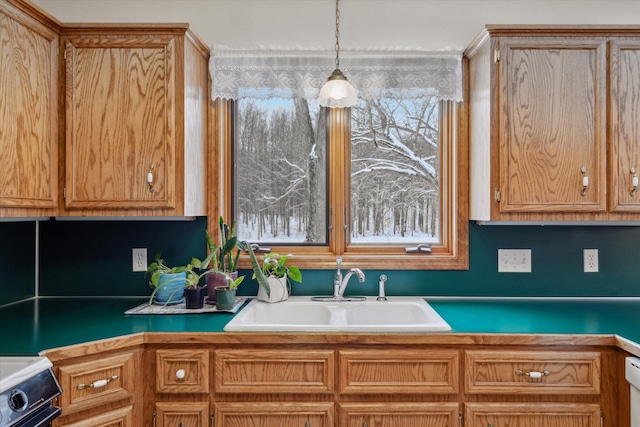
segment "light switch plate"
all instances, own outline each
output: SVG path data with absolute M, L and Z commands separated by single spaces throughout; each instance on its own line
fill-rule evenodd
M 531 249 L 498 249 L 498 272 L 531 273 Z

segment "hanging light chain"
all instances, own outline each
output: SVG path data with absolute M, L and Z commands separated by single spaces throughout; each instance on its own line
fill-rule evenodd
M 336 8 L 335 12 L 336 20 L 336 28 L 335 32 L 336 40 L 335 46 L 336 56 L 335 62 L 336 66 L 336 69 L 340 69 L 339 64 L 340 63 L 339 56 L 339 52 L 340 48 L 339 41 L 340 34 L 339 27 L 339 20 L 340 16 L 339 7 L 339 0 L 336 0 Z

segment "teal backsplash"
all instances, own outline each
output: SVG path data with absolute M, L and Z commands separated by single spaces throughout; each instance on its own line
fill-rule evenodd
M 34 296 L 35 290 L 35 276 L 36 272 L 35 265 L 35 226 L 33 222 L 0 222 L 0 305 Z
M 365 270 L 367 278 L 363 284 L 352 279 L 346 294 L 376 295 L 379 274 L 387 274 L 387 295 L 485 296 L 495 297 L 510 296 L 640 296 L 640 283 L 636 269 L 640 262 L 640 227 L 570 226 L 481 226 L 470 222 L 470 269 L 466 271 L 387 271 Z M 39 294 L 43 296 L 124 296 L 147 295 L 149 291 L 145 274 L 131 272 L 131 248 L 148 248 L 149 263 L 157 251 L 162 250 L 164 258 L 171 264 L 185 264 L 193 256 L 204 257 L 206 252 L 204 233 L 208 221 L 203 217 L 190 221 L 46 221 L 40 223 L 40 273 Z M 33 296 L 35 287 L 35 223 L 0 223 L 0 305 Z M 501 249 L 532 249 L 532 273 L 497 273 L 497 251 Z M 293 283 L 293 293 L 299 295 L 332 293 L 333 270 L 303 270 L 304 284 Z M 586 248 L 599 248 L 599 273 L 583 273 L 582 250 Z M 247 295 L 256 293 L 257 285 L 248 277 L 238 293 Z

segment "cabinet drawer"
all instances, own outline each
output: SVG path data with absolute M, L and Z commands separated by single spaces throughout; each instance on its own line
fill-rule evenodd
M 361 350 L 341 350 L 339 354 L 340 373 L 339 386 L 339 393 L 375 394 L 380 393 L 409 394 L 424 393 L 422 394 L 457 394 L 459 389 L 459 351 L 411 350 L 379 350 L 375 351 Z
M 513 351 L 509 352 L 489 351 L 467 351 L 465 362 L 465 389 L 466 393 L 513 394 L 600 394 L 600 352 L 535 352 Z
M 59 367 L 58 378 L 63 392 L 59 398 L 59 404 L 64 415 L 91 408 L 108 403 L 131 397 L 133 395 L 135 379 L 135 353 L 128 353 L 114 356 L 91 361 Z
M 133 406 L 128 406 L 126 407 L 117 409 L 110 411 L 69 424 L 55 424 L 61 427 L 133 427 Z
M 527 427 L 554 426 L 571 427 L 601 427 L 600 407 L 596 404 L 572 403 L 468 403 L 466 405 L 464 425 L 468 427 L 504 427 L 508 426 Z
M 208 350 L 156 350 L 156 391 L 160 393 L 209 393 L 209 354 Z
M 216 392 L 225 393 L 331 393 L 334 389 L 334 352 L 329 350 L 218 350 L 215 353 L 215 365 L 214 388 Z
M 326 402 L 256 402 L 228 403 L 215 404 L 215 427 L 247 427 L 251 426 L 270 427 L 308 426 L 315 427 L 334 427 L 333 412 L 333 403 Z
M 382 403 L 344 403 L 339 406 L 339 426 L 350 427 L 360 427 L 364 426 L 373 427 L 398 426 L 423 426 L 456 427 L 460 426 L 459 419 L 459 404 L 455 402 L 413 402 L 409 403 L 389 402 Z
M 209 412 L 209 402 L 158 402 L 156 405 L 156 412 L 154 415 L 153 426 L 158 427 L 173 427 L 198 426 L 203 427 L 211 425 L 209 421 L 210 417 Z

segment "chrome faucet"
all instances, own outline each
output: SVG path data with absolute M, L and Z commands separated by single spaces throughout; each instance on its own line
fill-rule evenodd
M 334 298 L 339 298 L 340 292 L 339 292 L 342 285 L 343 275 L 342 277 L 341 268 L 342 259 L 343 258 L 340 257 L 336 258 L 337 268 L 337 269 L 334 275 Z
M 359 296 L 353 297 L 344 297 L 344 292 L 352 275 L 356 274 L 360 282 L 365 282 L 365 274 L 359 268 L 353 268 L 347 271 L 343 278 L 341 270 L 342 257 L 336 258 L 337 268 L 334 277 L 333 286 L 334 284 L 333 296 L 317 296 L 311 297 L 311 301 L 361 301 L 366 300 L 366 297 Z
M 334 299 L 343 299 L 344 292 L 348 284 L 349 280 L 354 273 L 357 275 L 359 282 L 365 282 L 365 275 L 360 269 L 356 268 L 351 268 L 346 274 L 342 280 L 338 289 L 334 293 Z

